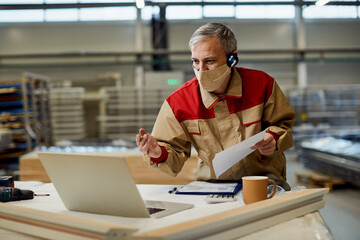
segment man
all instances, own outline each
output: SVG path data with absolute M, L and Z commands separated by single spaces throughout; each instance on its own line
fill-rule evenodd
M 196 30 L 189 41 L 192 57 L 193 67 L 196 77 L 187 82 L 166 99 L 161 108 L 151 135 L 141 128 L 135 139 L 140 151 L 144 153 L 144 158 L 153 166 L 171 175 L 176 176 L 182 168 L 185 161 L 189 158 L 191 151 L 191 145 L 197 150 L 199 158 L 199 164 L 196 176 L 198 180 L 205 180 L 216 179 L 212 163 L 215 154 L 224 150 L 266 129 L 264 139 L 252 147 L 256 150 L 221 175 L 217 180 L 229 180 L 240 181 L 242 176 L 253 175 L 266 175 L 283 183 L 286 178 L 286 160 L 283 152 L 293 146 L 291 128 L 295 120 L 295 114 L 279 87 L 273 78 L 261 71 L 234 67 L 237 62 L 237 41 L 232 31 L 221 23 L 209 23 Z

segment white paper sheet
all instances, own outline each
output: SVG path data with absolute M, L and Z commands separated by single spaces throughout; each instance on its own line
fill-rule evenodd
M 245 157 L 254 151 L 256 149 L 251 149 L 249 148 L 253 146 L 259 141 L 263 140 L 266 130 L 265 130 L 261 132 L 225 150 L 216 154 L 214 159 L 213 160 L 213 165 L 216 177 L 217 178 L 236 163 L 240 161 Z

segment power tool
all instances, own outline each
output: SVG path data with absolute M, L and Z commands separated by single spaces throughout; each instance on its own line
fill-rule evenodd
M 49 196 L 49 194 L 34 194 L 34 192 L 30 190 L 23 190 L 14 187 L 14 181 L 12 177 L 10 176 L 1 176 L 0 179 L 0 202 L 18 201 L 22 200 L 33 199 L 35 195 L 36 196 Z

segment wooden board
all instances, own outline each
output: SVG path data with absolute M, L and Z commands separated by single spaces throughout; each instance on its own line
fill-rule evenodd
M 48 239 L 62 240 L 65 239 L 79 240 L 96 239 L 129 239 L 127 238 L 138 229 L 124 226 L 105 223 L 66 215 L 48 212 L 11 205 L 4 203 L 0 203 L 0 226 L 5 229 L 30 235 Z
M 257 221 L 246 224 L 227 230 L 208 236 L 201 238 L 205 240 L 233 239 L 235 235 L 237 238 L 242 237 L 247 235 L 258 231 L 275 225 L 292 219 L 295 217 L 304 215 L 304 213 L 310 213 L 318 210 L 324 207 L 326 201 L 322 200 L 307 205 L 278 214 L 261 219 Z
M 51 182 L 49 177 L 46 172 L 43 166 L 35 153 L 31 155 L 25 155 L 21 157 L 20 156 L 19 165 L 19 175 L 20 181 L 38 181 L 42 182 L 47 183 Z
M 130 156 L 125 158 L 127 162 L 129 168 L 136 184 L 158 184 L 181 185 L 185 185 L 195 180 L 195 175 L 198 159 L 196 156 L 190 157 L 185 164 L 181 172 L 175 177 L 169 175 L 151 167 L 143 160 L 142 156 Z
M 133 235 L 135 239 L 189 239 L 231 239 L 245 235 L 293 218 L 298 217 L 317 210 L 323 207 L 325 203 L 322 199 L 324 194 L 328 193 L 328 189 L 311 189 L 290 193 L 286 195 L 271 199 L 251 204 L 245 206 L 198 219 L 142 233 Z
M 296 173 L 296 181 L 299 182 L 304 183 L 308 183 L 310 187 L 315 187 L 322 186 L 329 189 L 330 193 L 333 189 L 334 185 L 342 185 L 346 184 L 346 181 L 335 177 L 320 173 L 312 171 L 305 171 L 307 172 Z
M 181 185 L 185 185 L 195 180 L 195 173 L 198 161 L 198 159 L 196 155 L 191 156 L 185 164 L 181 172 L 175 177 L 170 176 L 160 171 L 149 166 L 143 159 L 141 153 L 131 153 L 125 157 L 130 170 L 136 184 L 158 184 Z M 19 170 L 20 170 L 20 181 L 39 181 L 48 183 L 50 180 L 35 151 L 21 157 Z
M 237 238 L 260 230 L 267 227 L 316 211 L 324 206 L 325 202 L 322 198 L 328 191 L 328 189 L 310 189 L 290 193 L 276 198 L 263 201 L 199 218 L 193 215 L 193 220 L 145 232 L 140 229 L 86 219 L 63 214 L 47 212 L 23 207 L 0 203 L 0 224 L 1 228 L 47 239 L 70 239 L 74 240 L 97 239 L 170 239 L 200 239 L 215 240 L 220 239 L 224 240 Z

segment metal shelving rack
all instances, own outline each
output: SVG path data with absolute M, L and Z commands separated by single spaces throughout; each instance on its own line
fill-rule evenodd
M 360 142 L 336 137 L 320 137 L 307 140 L 301 142 L 299 150 L 299 157 L 305 167 L 328 175 L 343 179 L 359 187 L 360 187 Z
M 52 88 L 50 91 L 51 120 L 53 135 L 53 142 L 55 143 L 64 140 L 81 140 L 85 138 L 85 126 L 84 115 L 83 102 L 85 89 L 81 87 L 64 87 L 62 88 Z
M 284 90 L 286 96 L 289 102 L 295 110 L 297 117 L 296 123 L 292 130 L 295 144 L 295 148 L 298 158 L 303 164 L 305 168 L 311 169 L 321 173 L 348 181 L 354 185 L 359 186 L 360 160 L 359 142 L 354 139 L 359 139 L 360 134 L 360 85 L 330 85 L 328 86 L 312 86 L 302 89 L 293 88 Z M 353 140 L 345 139 L 352 135 Z
M 292 105 L 297 115 L 296 125 L 304 124 L 321 125 L 326 125 L 339 128 L 343 127 L 356 126 L 360 125 L 360 85 L 330 85 L 328 86 L 310 86 L 304 89 L 287 89 L 284 91 L 290 104 Z
M 10 148 L 10 147 L 12 143 L 12 135 L 10 130 L 4 128 L 0 128 L 0 151 L 6 149 Z
M 15 159 L 17 160 L 19 156 L 33 149 L 38 146 L 51 146 L 51 131 L 49 109 L 49 78 L 41 75 L 27 72 L 25 72 L 20 79 L 0 82 L 0 102 L 1 108 L 0 113 L 1 127 L 8 129 L 11 133 L 12 143 L 8 148 L 1 150 L 0 159 L 4 161 L 7 161 Z
M 150 133 L 158 113 L 163 102 L 175 89 L 174 87 L 148 87 L 144 88 L 130 87 L 104 87 L 100 89 L 99 94 L 101 99 L 99 112 L 100 114 L 97 119 L 99 122 L 99 134 L 101 139 L 115 139 L 120 138 L 129 139 L 133 139 L 139 128 L 144 128 Z

